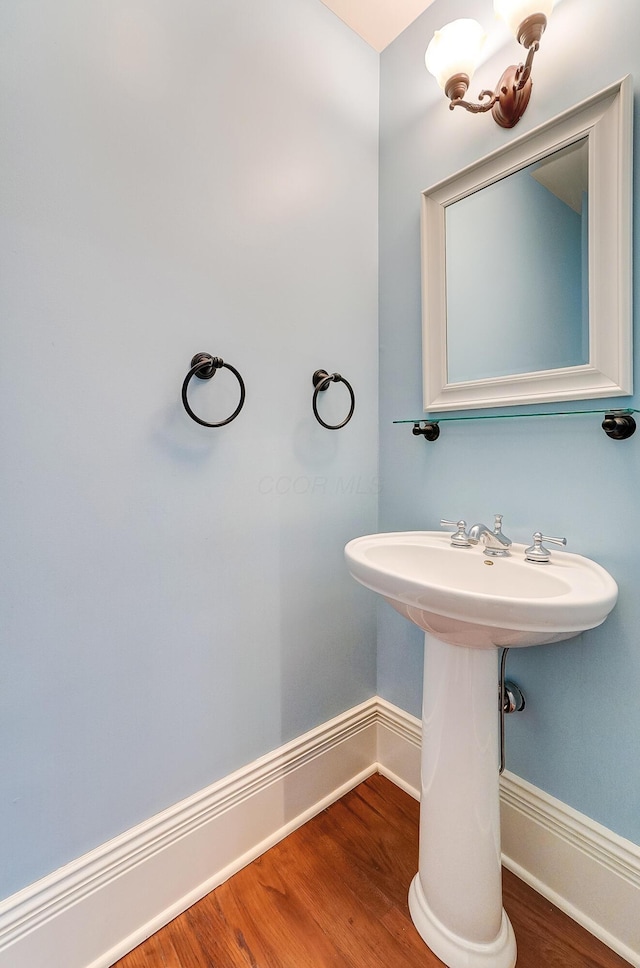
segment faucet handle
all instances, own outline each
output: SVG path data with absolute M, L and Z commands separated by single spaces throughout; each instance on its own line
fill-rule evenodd
M 545 541 L 564 546 L 567 544 L 567 539 L 563 537 L 558 537 L 544 536 L 539 530 L 533 534 L 533 545 L 529 547 L 525 550 L 525 560 L 537 563 L 546 563 L 550 561 L 551 552 L 547 548 L 543 546 L 542 542 Z
M 466 521 L 462 519 L 455 521 L 445 519 L 441 519 L 440 523 L 442 527 L 451 527 L 456 529 L 456 533 L 451 536 L 451 545 L 455 547 L 469 547 L 473 544 L 477 544 L 479 542 L 471 540 L 466 531 Z
M 497 538 L 503 548 L 508 548 L 512 543 L 511 539 L 504 534 L 502 530 L 502 526 L 503 514 L 494 514 L 494 528 L 493 533 Z

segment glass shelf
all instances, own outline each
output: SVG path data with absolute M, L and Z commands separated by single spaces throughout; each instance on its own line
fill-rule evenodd
M 613 439 L 627 439 L 635 432 L 636 424 L 633 415 L 640 413 L 640 411 L 632 408 L 608 408 L 579 410 L 492 414 L 476 413 L 468 415 L 450 414 L 442 416 L 429 414 L 425 414 L 421 417 L 412 419 L 393 420 L 393 424 L 413 424 L 413 435 L 422 435 L 428 440 L 436 440 L 440 433 L 439 424 L 450 421 L 461 421 L 518 419 L 563 416 L 574 416 L 594 414 L 604 415 L 602 427 L 606 434 Z
M 488 414 L 476 413 L 469 415 L 448 414 L 443 416 L 438 415 L 426 414 L 418 418 L 394 420 L 394 424 L 436 423 L 448 421 L 503 419 L 557 416 L 572 416 L 586 414 L 596 414 L 631 415 L 640 413 L 640 410 L 628 408 L 608 408 L 604 409 L 566 411 L 552 411 L 528 413 Z

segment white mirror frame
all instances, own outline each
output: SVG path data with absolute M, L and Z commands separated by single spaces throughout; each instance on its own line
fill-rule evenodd
M 626 395 L 632 394 L 632 143 L 633 87 L 629 76 L 422 193 L 422 266 L 424 410 L 443 411 Z M 445 209 L 450 204 L 584 137 L 589 137 L 589 188 L 588 207 L 589 229 L 589 362 L 583 365 L 447 384 Z

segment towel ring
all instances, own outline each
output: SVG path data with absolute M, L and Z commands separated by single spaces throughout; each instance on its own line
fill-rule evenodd
M 328 374 L 324 369 L 320 369 L 314 372 L 312 380 L 315 388 L 312 402 L 313 412 L 318 422 L 327 429 L 334 430 L 340 429 L 348 423 L 353 415 L 355 408 L 355 397 L 353 389 L 350 383 L 338 373 Z M 331 382 L 343 382 L 349 391 L 351 402 L 350 409 L 345 419 L 340 423 L 336 425 L 331 425 L 325 422 L 320 416 L 317 409 L 317 399 L 319 392 L 325 391 Z
M 221 359 L 206 353 L 198 353 L 191 359 L 191 367 L 182 385 L 182 401 L 185 409 L 192 419 L 203 426 L 212 428 L 224 426 L 234 420 L 240 412 L 245 402 L 245 385 L 240 373 L 232 366 Z M 194 375 L 200 379 L 205 380 L 211 379 L 215 374 L 216 370 L 224 367 L 228 369 L 237 377 L 240 388 L 240 401 L 234 412 L 225 420 L 215 423 L 206 422 L 195 414 L 188 403 L 187 394 L 187 386 Z

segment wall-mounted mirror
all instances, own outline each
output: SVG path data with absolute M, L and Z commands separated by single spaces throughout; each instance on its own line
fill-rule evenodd
M 629 77 L 423 193 L 422 224 L 423 341 L 424 408 L 433 411 L 624 395 L 632 393 L 631 246 L 631 136 L 633 91 Z

